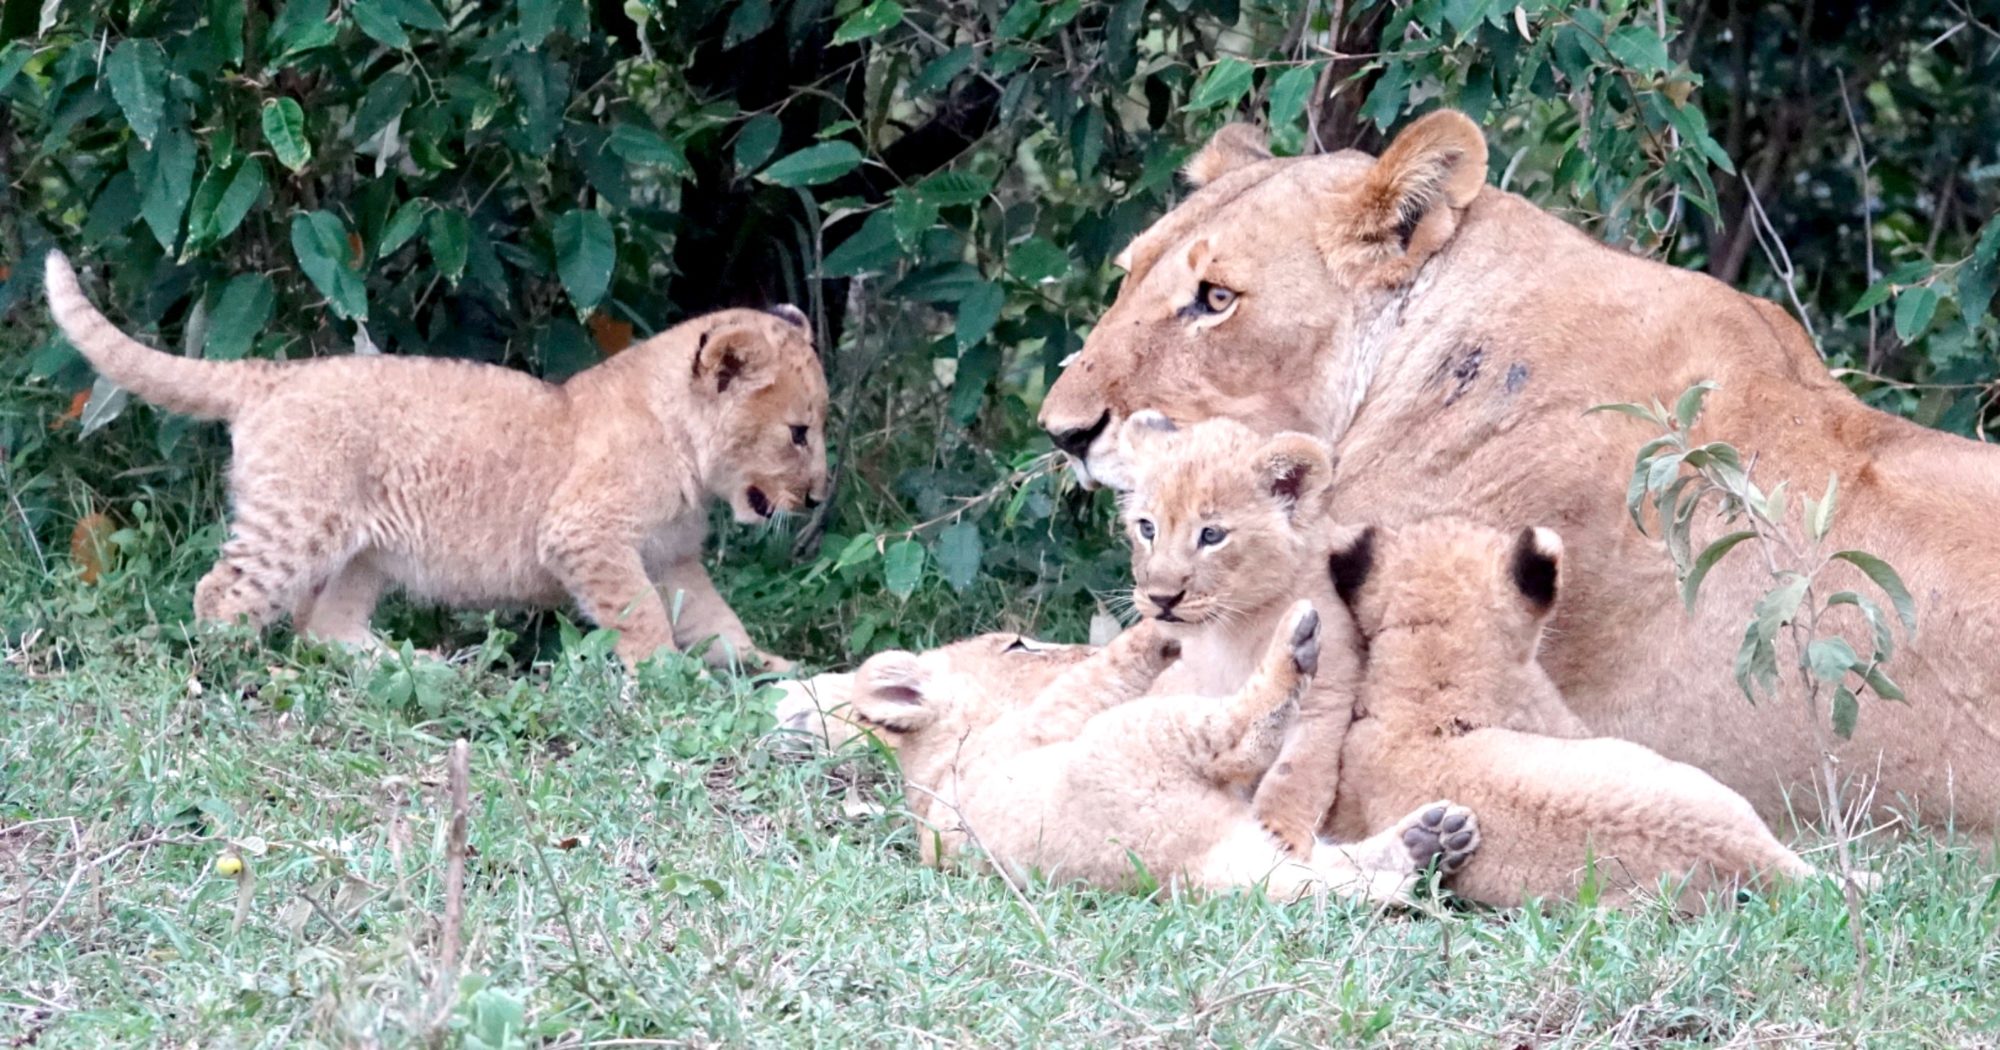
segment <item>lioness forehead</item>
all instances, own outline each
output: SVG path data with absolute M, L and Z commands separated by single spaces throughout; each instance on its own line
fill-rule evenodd
M 1199 236 L 1272 227 L 1299 229 L 1302 210 L 1316 197 L 1359 179 L 1375 163 L 1373 158 L 1352 150 L 1335 154 L 1255 165 L 1229 174 L 1201 188 L 1137 236 L 1126 249 L 1129 273 L 1126 288 L 1137 287 L 1167 251 Z

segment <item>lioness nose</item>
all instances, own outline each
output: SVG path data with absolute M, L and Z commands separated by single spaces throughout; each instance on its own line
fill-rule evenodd
M 1109 413 L 1108 409 L 1101 413 L 1095 423 L 1086 428 L 1078 428 L 1052 433 L 1052 439 L 1058 448 L 1077 459 L 1085 458 L 1091 445 L 1109 424 Z
M 1149 600 L 1159 608 L 1162 613 L 1170 612 L 1185 596 L 1186 592 L 1185 590 L 1171 595 L 1148 595 Z

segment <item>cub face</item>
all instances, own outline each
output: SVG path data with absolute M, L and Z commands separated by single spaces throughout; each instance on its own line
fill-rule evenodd
M 897 650 L 875 654 L 854 673 L 821 675 L 807 681 L 782 683 L 787 694 L 775 710 L 779 728 L 812 736 L 835 748 L 869 735 L 896 753 L 907 779 L 928 784 L 954 760 L 967 735 L 994 723 L 1013 708 L 1030 703 L 1053 678 L 1097 651 L 1091 646 L 1048 644 L 1005 632 L 982 635 L 920 654 Z
M 1215 418 L 1181 429 L 1158 412 L 1143 411 L 1126 420 L 1119 437 L 1121 458 L 1130 468 L 1134 488 L 1123 501 L 1122 512 L 1132 547 L 1136 606 L 1144 615 L 1170 623 L 1203 624 L 1257 609 L 1296 591 L 1299 565 L 1311 537 L 1308 529 L 1322 512 L 1331 475 L 1331 457 L 1322 441 L 1293 432 L 1266 438 L 1231 420 Z
M 789 304 L 769 311 L 731 310 L 712 316 L 712 326 L 700 336 L 692 375 L 696 396 L 712 404 L 712 459 L 708 472 L 710 494 L 729 503 L 736 522 L 758 524 L 778 513 L 814 508 L 828 494 L 824 429 L 829 392 L 805 315 Z
M 1460 519 L 1440 516 L 1392 531 L 1368 526 L 1329 554 L 1328 570 L 1337 593 L 1350 608 L 1361 636 L 1372 642 L 1387 633 L 1415 629 L 1435 631 L 1450 638 L 1451 645 L 1465 647 L 1470 662 L 1497 665 L 1532 663 L 1559 587 L 1562 544 L 1558 534 L 1548 528 L 1526 528 L 1508 534 Z

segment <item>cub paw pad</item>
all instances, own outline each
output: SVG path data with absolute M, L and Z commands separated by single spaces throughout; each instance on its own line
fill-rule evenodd
M 1479 837 L 1476 818 L 1470 810 L 1447 802 L 1440 802 L 1417 814 L 1413 823 L 1403 833 L 1401 838 L 1412 859 L 1419 868 L 1435 862 L 1440 872 L 1449 875 L 1462 868 L 1478 849 Z

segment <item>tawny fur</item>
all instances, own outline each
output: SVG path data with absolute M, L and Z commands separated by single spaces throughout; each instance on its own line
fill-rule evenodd
M 1136 607 L 1150 618 L 1172 617 L 1165 625 L 1183 644 L 1187 657 L 1169 674 L 1160 689 L 1220 697 L 1236 690 L 1254 669 L 1272 630 L 1297 598 L 1307 599 L 1326 612 L 1320 673 L 1301 703 L 1298 723 L 1266 777 L 1252 783 L 1255 814 L 1274 835 L 1303 857 L 1311 848 L 1334 804 L 1342 742 L 1351 717 L 1356 661 L 1354 636 L 1323 571 L 1328 547 L 1322 520 L 1332 466 L 1323 443 L 1299 433 L 1266 438 L 1231 420 L 1214 419 L 1183 429 L 1156 415 L 1139 414 L 1126 422 L 1119 440 L 1134 483 L 1122 511 L 1133 553 Z
M 231 534 L 217 563 L 196 587 L 195 612 L 202 619 L 267 626 L 288 612 L 304 634 L 359 645 L 373 645 L 368 618 L 384 590 L 399 586 L 418 598 L 455 606 L 553 605 L 570 596 L 593 622 L 620 630 L 619 654 L 631 665 L 660 650 L 718 637 L 705 655 L 785 662 L 758 651 L 699 561 L 710 499 L 726 499 L 740 522 L 757 522 L 824 497 L 826 480 L 823 428 L 828 388 L 798 312 L 724 311 L 681 324 L 557 385 L 485 364 L 384 356 L 329 358 L 285 363 L 201 361 L 160 353 L 122 334 L 89 303 L 66 259 L 53 251 L 47 262 L 47 296 L 55 320 L 100 373 L 151 403 L 231 424 Z
M 1813 869 L 1775 838 L 1747 801 L 1703 772 L 1625 740 L 1568 738 L 1580 729 L 1535 658 L 1559 577 L 1560 541 L 1547 529 L 1507 535 L 1454 519 L 1434 519 L 1396 530 L 1370 530 L 1353 542 L 1363 553 L 1347 557 L 1344 589 L 1369 649 L 1358 718 L 1346 739 L 1337 829 L 1364 828 L 1442 792 L 1479 812 L 1486 846 L 1451 883 L 1454 892 L 1474 900 L 1511 907 L 1531 898 L 1572 897 L 1593 876 L 1605 903 L 1617 905 L 1666 884 L 1687 907 L 1698 907 L 1707 892 L 1810 874 Z M 1522 586 L 1524 576 L 1546 582 L 1546 590 Z
M 1549 672 L 1586 725 L 1698 765 L 1750 799 L 1770 821 L 1814 804 L 1819 738 L 1796 694 L 1746 704 L 1730 672 L 1743 625 L 1769 580 L 1760 561 L 1742 552 L 1716 566 L 1691 617 L 1680 607 L 1672 564 L 1627 518 L 1623 499 L 1635 450 L 1653 435 L 1641 421 L 1584 410 L 1602 402 L 1674 398 L 1694 381 L 1716 380 L 1698 434 L 1731 441 L 1756 458 L 1758 478 L 1816 492 L 1836 473 L 1841 505 L 1830 544 L 1875 552 L 1899 569 L 1917 602 L 1922 633 L 1900 645 L 1891 670 L 1912 702 L 1865 717 L 1838 755 L 1848 774 L 1872 779 L 1878 813 L 1914 806 L 1919 817 L 1990 832 L 2000 804 L 2000 621 L 1987 612 L 2000 592 L 2000 452 L 1868 409 L 1831 378 L 1800 327 L 1774 304 L 1599 243 L 1516 196 L 1485 185 L 1487 149 L 1475 124 L 1448 110 L 1414 121 L 1378 160 L 1356 152 L 1270 160 L 1236 128 L 1192 166 L 1206 184 L 1129 245 L 1123 289 L 1043 403 L 1042 424 L 1080 451 L 1079 473 L 1122 490 L 1132 482 L 1116 448 L 1122 420 L 1153 408 L 1182 424 L 1228 416 L 1265 432 L 1302 431 L 1329 441 L 1340 455 L 1330 507 L 1336 519 L 1399 524 L 1450 512 L 1496 527 L 1537 520 L 1560 528 L 1574 549 L 1568 591 L 1544 656 Z M 1828 623 L 1866 652 L 1868 625 L 1851 606 Z M 1833 589 L 1873 587 L 1843 562 L 1823 582 Z M 1730 525 L 1701 516 L 1692 539 L 1697 550 Z M 1204 311 L 1216 287 L 1236 293 L 1223 314 Z
M 1179 648 L 1157 625 L 1142 623 L 1094 654 L 1081 646 L 1045 650 L 1010 636 L 986 636 L 923 654 L 880 653 L 852 676 L 824 676 L 796 686 L 778 710 L 780 725 L 838 743 L 868 733 L 897 751 L 911 810 L 924 827 L 924 857 L 931 862 L 975 851 L 1021 875 L 1031 871 L 1112 889 L 1134 889 L 1143 870 L 1165 886 L 1217 891 L 1260 885 L 1280 899 L 1327 891 L 1385 901 L 1406 900 L 1421 865 L 1442 854 L 1441 862 L 1454 870 L 1478 847 L 1478 828 L 1470 813 L 1447 802 L 1433 802 L 1365 841 L 1343 846 L 1323 841 L 1296 855 L 1268 833 L 1253 815 L 1238 785 L 1275 760 L 1298 697 L 1308 688 L 1319 642 L 1308 604 L 1300 603 L 1281 619 L 1249 681 L 1227 697 L 1143 695 Z

